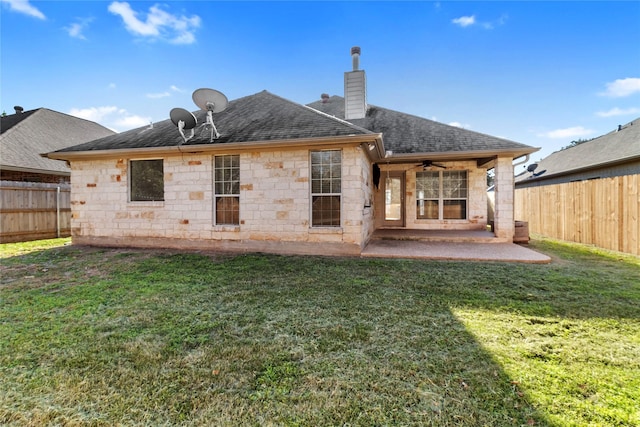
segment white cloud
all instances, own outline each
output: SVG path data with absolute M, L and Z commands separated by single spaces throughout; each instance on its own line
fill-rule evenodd
M 597 112 L 596 115 L 600 117 L 607 117 L 622 116 L 640 114 L 640 108 L 634 108 L 622 109 L 615 107 L 608 111 Z
M 91 107 L 82 109 L 74 108 L 70 110 L 69 114 L 74 116 L 99 123 L 104 126 L 119 132 L 143 126 L 151 122 L 151 118 L 130 114 L 124 109 L 113 106 L 102 106 L 98 107 Z
M 113 14 L 118 15 L 122 18 L 126 28 L 132 34 L 153 39 L 163 39 L 175 44 L 190 44 L 196 42 L 194 32 L 200 25 L 200 17 L 196 15 L 190 17 L 173 15 L 163 10 L 157 5 L 151 6 L 144 21 L 138 18 L 138 12 L 131 9 L 129 3 L 114 1 L 108 6 L 108 10 Z
M 158 99 L 172 96 L 171 92 L 183 93 L 187 92 L 185 90 L 181 89 L 174 85 L 169 86 L 170 91 L 167 91 L 155 93 L 150 93 L 146 94 L 146 97 L 152 99 Z
M 80 19 L 76 22 L 71 24 L 64 28 L 68 33 L 72 37 L 84 40 L 87 40 L 83 33 L 87 29 L 89 25 L 93 20 L 93 18 L 83 18 L 85 19 Z
M 464 16 L 452 20 L 453 23 L 462 27 L 472 26 L 475 22 L 475 16 L 473 15 L 471 16 Z
M 146 97 L 152 99 L 158 99 L 168 97 L 169 97 L 173 94 L 171 92 L 183 93 L 187 92 L 185 90 L 181 89 L 174 85 L 169 86 L 170 91 L 167 91 L 155 93 L 150 93 L 146 94 Z
M 100 107 L 93 107 L 81 109 L 76 108 L 72 108 L 69 113 L 71 115 L 88 120 L 98 122 L 102 121 L 105 117 L 113 114 L 118 112 L 118 108 L 114 106 L 102 106 Z
M 538 134 L 538 136 L 543 137 L 554 139 L 569 139 L 577 137 L 583 137 L 588 136 L 594 133 L 594 130 L 588 129 L 581 126 L 572 127 L 550 131 L 545 133 Z
M 453 23 L 463 28 L 471 26 L 478 25 L 485 29 L 490 30 L 494 29 L 496 26 L 500 26 L 505 24 L 508 18 L 508 15 L 504 14 L 497 19 L 493 21 L 477 21 L 475 15 L 467 16 L 463 16 L 452 20 L 452 24 Z
M 10 10 L 21 13 L 40 19 L 45 20 L 46 18 L 44 14 L 37 8 L 30 4 L 29 0 L 0 0 L 0 2 L 4 3 L 9 5 Z
M 172 95 L 168 92 L 163 92 L 161 93 L 154 93 L 146 94 L 146 97 L 152 99 L 158 99 L 168 97 Z
M 148 125 L 151 121 L 150 117 L 146 117 L 135 115 L 129 115 L 114 121 L 118 128 L 127 129 L 132 129 L 143 126 Z
M 469 129 L 472 127 L 468 124 L 463 124 L 459 122 L 455 122 L 456 121 L 448 123 L 450 124 L 448 125 L 452 126 L 457 127 L 464 129 Z
M 625 78 L 623 79 L 618 79 L 612 82 L 606 83 L 606 91 L 601 93 L 601 95 L 611 97 L 625 97 L 631 95 L 635 93 L 640 93 L 640 78 Z
M 111 89 L 115 89 L 116 87 L 116 83 L 111 82 L 110 84 L 109 82 L 108 88 Z

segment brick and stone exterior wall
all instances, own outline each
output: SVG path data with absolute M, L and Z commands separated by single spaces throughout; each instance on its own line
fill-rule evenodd
M 72 189 L 72 234 L 74 243 L 113 246 L 164 247 L 222 250 L 320 254 L 325 253 L 359 254 L 373 231 L 373 208 L 365 208 L 372 201 L 371 164 L 361 148 L 352 146 L 342 148 L 342 192 L 341 227 L 311 228 L 310 181 L 310 150 L 301 148 L 288 151 L 249 151 L 219 154 L 240 154 L 240 225 L 214 225 L 213 194 L 213 154 L 184 154 L 164 157 L 164 202 L 129 202 L 128 162 L 136 157 L 99 160 L 73 161 L 71 181 Z

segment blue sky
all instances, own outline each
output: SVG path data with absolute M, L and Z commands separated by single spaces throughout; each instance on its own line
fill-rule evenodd
M 190 94 L 201 86 L 221 90 L 231 100 L 265 90 L 303 104 L 320 99 L 320 94 L 343 95 L 343 73 L 351 69 L 350 47 L 361 46 L 360 66 L 366 71 L 369 103 L 543 148 L 531 160 L 542 158 L 575 140 L 593 138 L 640 117 L 640 1 L 474 1 L 404 2 L 366 1 L 256 1 L 68 1 L 0 0 L 0 109 L 10 114 L 16 104 L 28 110 L 43 107 L 93 120 L 119 132 L 166 119 L 174 106 L 196 111 Z

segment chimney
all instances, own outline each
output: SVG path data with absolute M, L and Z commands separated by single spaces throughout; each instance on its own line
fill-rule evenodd
M 14 106 L 15 113 L 18 114 L 22 114 L 22 113 L 24 110 L 24 108 L 20 106 Z
M 353 71 L 357 71 L 359 68 L 359 59 L 361 51 L 360 47 L 355 46 L 351 48 L 351 52 L 353 68 Z
M 365 118 L 367 109 L 366 98 L 366 76 L 364 70 L 359 70 L 360 47 L 351 47 L 353 71 L 345 72 L 345 120 Z

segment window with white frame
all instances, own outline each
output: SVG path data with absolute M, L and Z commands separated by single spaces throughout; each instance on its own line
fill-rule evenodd
M 239 219 L 240 169 L 240 162 L 239 155 L 225 155 L 221 156 L 214 156 L 214 220 L 216 225 L 239 225 L 240 221 Z
M 130 201 L 164 201 L 164 184 L 163 159 L 154 159 L 152 160 L 129 160 L 129 187 Z
M 341 160 L 342 154 L 340 150 L 325 150 L 323 151 L 311 151 L 310 155 L 311 167 L 311 223 L 313 227 L 340 227 L 341 223 L 341 175 L 342 169 Z
M 416 173 L 416 198 L 417 202 L 416 219 L 434 219 L 438 220 L 455 219 L 463 220 L 467 218 L 468 190 L 468 176 L 467 171 L 426 171 Z

